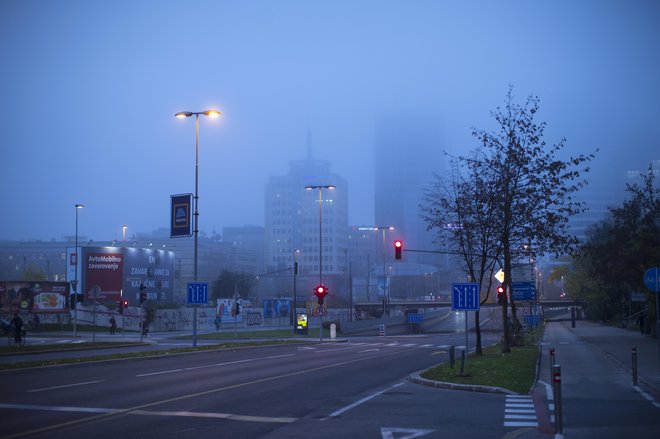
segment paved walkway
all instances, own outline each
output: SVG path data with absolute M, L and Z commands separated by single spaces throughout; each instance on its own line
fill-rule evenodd
M 561 365 L 561 391 L 563 431 L 564 437 L 575 438 L 617 438 L 621 437 L 650 438 L 660 437 L 660 364 L 657 340 L 634 331 L 579 321 L 573 329 L 570 322 L 552 322 L 547 324 L 543 340 L 539 381 L 533 393 L 535 400 L 546 408 L 553 426 L 556 397 L 552 391 L 550 348 L 555 348 L 555 364 Z M 638 386 L 633 386 L 632 375 L 632 346 L 637 347 L 638 377 Z M 551 434 L 547 421 L 539 432 Z M 524 437 L 538 437 L 531 435 Z

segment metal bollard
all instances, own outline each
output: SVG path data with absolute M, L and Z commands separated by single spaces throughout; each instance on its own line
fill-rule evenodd
M 555 363 L 555 348 L 553 347 L 551 347 L 549 351 L 550 355 L 550 363 L 551 383 L 552 381 L 552 376 L 553 366 Z
M 637 350 L 635 346 L 633 346 L 632 349 L 632 374 L 633 386 L 637 386 L 638 382 L 637 359 Z
M 455 346 L 452 345 L 449 349 L 449 358 L 450 368 L 454 369 L 453 368 L 455 363 Z
M 562 404 L 561 389 L 561 365 L 553 365 L 552 369 L 553 387 L 555 407 L 555 434 L 563 434 Z
M 463 350 L 461 356 L 461 364 L 460 375 L 463 376 L 464 374 L 464 369 L 466 357 L 466 353 L 465 350 Z

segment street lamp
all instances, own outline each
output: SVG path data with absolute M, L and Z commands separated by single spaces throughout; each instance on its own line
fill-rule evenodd
M 175 114 L 175 118 L 182 119 L 195 115 L 195 184 L 194 207 L 194 274 L 193 278 L 195 282 L 197 281 L 198 269 L 198 197 L 198 154 L 199 132 L 199 114 L 214 118 L 218 118 L 222 114 L 216 110 L 212 109 L 201 112 L 179 112 Z M 197 308 L 195 304 L 194 308 L 193 325 L 193 348 L 197 347 L 196 346 Z
M 322 195 L 322 190 L 325 189 L 332 190 L 337 187 L 333 185 L 310 185 L 305 187 L 306 190 L 311 190 L 318 189 L 319 193 L 319 286 L 323 286 L 322 273 L 323 262 L 322 253 L 323 244 L 322 239 L 322 204 L 323 200 Z M 323 320 L 323 316 L 321 316 L 320 333 L 320 339 L 322 342 Z
M 76 337 L 77 333 L 77 309 L 78 307 L 77 302 L 78 294 L 77 290 L 78 286 L 78 260 L 79 256 L 78 251 L 78 211 L 85 206 L 81 204 L 75 204 L 76 219 L 75 232 L 75 248 L 74 252 L 75 256 L 75 278 L 73 288 L 74 286 L 74 318 L 73 333 L 73 337 Z

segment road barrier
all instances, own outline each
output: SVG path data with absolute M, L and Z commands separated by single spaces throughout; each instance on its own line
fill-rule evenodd
M 379 335 L 381 336 L 385 336 L 385 326 L 384 324 L 380 324 L 379 327 Z

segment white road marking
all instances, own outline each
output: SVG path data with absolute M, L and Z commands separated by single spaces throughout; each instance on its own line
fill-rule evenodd
M 392 386 L 388 388 L 377 392 L 373 394 L 359 400 L 332 413 L 326 417 L 321 420 L 325 420 L 329 418 L 336 417 L 376 397 L 381 395 L 386 392 L 397 387 L 404 385 L 406 383 L 402 382 Z
M 268 359 L 274 359 L 288 357 L 297 355 L 295 354 L 283 354 L 281 355 L 277 355 L 266 357 Z
M 634 389 L 638 392 L 646 399 L 653 404 L 656 408 L 660 408 L 660 403 L 656 402 L 654 398 L 638 386 L 633 386 L 633 390 Z
M 368 349 L 360 351 L 357 352 L 359 353 L 376 352 L 377 352 L 380 350 L 376 348 L 372 348 L 374 349 Z
M 208 365 L 194 367 L 175 369 L 155 372 L 149 373 L 139 374 L 135 377 L 141 377 L 158 375 L 188 371 L 202 369 L 206 368 L 223 366 L 228 365 L 249 362 L 257 360 L 256 358 L 254 359 L 248 359 L 229 362 L 219 363 Z
M 533 402 L 532 397 L 527 395 L 507 395 L 505 403 L 504 426 L 507 427 L 538 427 L 537 417 Z
M 184 411 L 177 412 L 165 411 L 133 410 L 106 408 L 83 407 L 61 406 L 49 406 L 18 404 L 0 404 L 0 408 L 9 409 L 37 410 L 44 411 L 73 412 L 98 413 L 118 413 L 148 416 L 168 416 L 191 417 L 216 418 L 239 421 L 252 422 L 279 423 L 294 423 L 298 418 L 286 417 L 253 416 L 223 413 L 188 412 Z
M 26 392 L 31 393 L 39 392 L 57 389 L 61 389 L 70 387 L 74 387 L 92 384 L 102 382 L 105 380 L 96 380 L 98 381 L 93 381 L 77 383 L 70 384 L 58 386 L 36 389 L 29 390 Z
M 398 439 L 411 439 L 423 436 L 430 433 L 435 430 L 421 429 L 398 428 L 390 427 L 381 427 L 381 434 L 383 439 L 394 439 L 395 437 Z M 395 435 L 394 433 L 409 433 L 404 436 L 399 435 Z
M 513 421 L 512 421 L 507 421 L 509 422 L 504 422 L 504 426 L 507 427 L 538 427 L 538 423 L 536 422 Z

